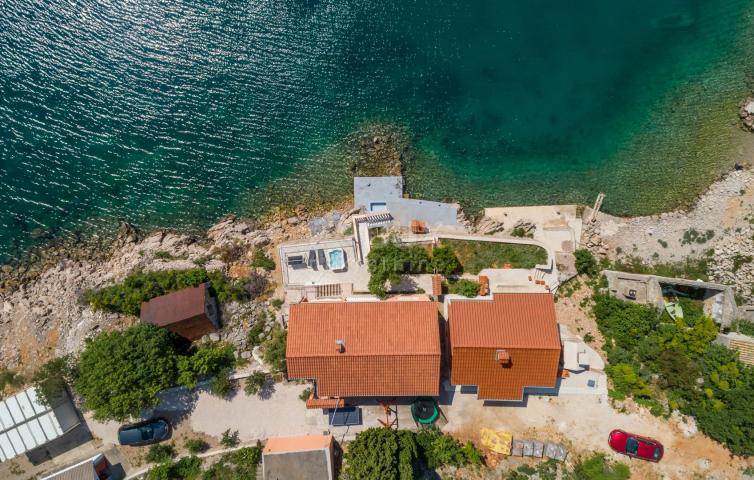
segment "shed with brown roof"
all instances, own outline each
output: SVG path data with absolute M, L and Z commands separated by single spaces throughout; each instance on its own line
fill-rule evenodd
M 204 283 L 196 287 L 183 289 L 157 297 L 142 303 L 140 315 L 141 320 L 157 326 L 166 328 L 172 332 L 189 340 L 196 340 L 207 334 L 217 331 L 219 327 L 218 312 L 216 302 L 210 291 L 208 283 Z
M 321 397 L 378 397 L 439 396 L 440 374 L 440 334 L 438 312 L 435 304 L 427 299 L 423 301 L 303 303 L 290 306 L 286 356 L 289 379 L 315 379 L 317 395 Z
M 549 293 L 495 293 L 490 300 L 450 300 L 448 307 L 451 353 L 451 380 L 454 385 L 478 385 L 478 398 L 486 400 L 522 400 L 525 387 L 552 388 L 556 386 L 560 360 L 561 342 L 555 315 L 553 296 Z

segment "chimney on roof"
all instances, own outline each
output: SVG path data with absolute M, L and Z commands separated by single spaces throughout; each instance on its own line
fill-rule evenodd
M 336 348 L 338 353 L 344 353 L 345 351 L 345 341 L 342 339 L 337 339 L 335 343 L 336 343 Z
M 511 361 L 511 357 L 509 352 L 504 349 L 500 349 L 496 351 L 496 361 L 502 366 L 510 366 Z

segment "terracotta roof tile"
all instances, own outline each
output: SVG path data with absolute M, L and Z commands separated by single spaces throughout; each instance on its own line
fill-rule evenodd
M 288 374 L 290 378 L 315 379 L 317 383 L 317 392 L 320 397 L 399 396 L 439 395 L 440 347 L 438 314 L 435 303 L 424 301 L 401 301 L 397 302 L 310 303 L 295 304 L 290 306 L 287 349 Z M 344 353 L 338 353 L 335 340 L 344 340 Z
M 494 294 L 492 300 L 453 300 L 449 305 L 448 311 L 452 357 L 451 382 L 457 385 L 477 385 L 479 399 L 502 400 L 519 400 L 523 398 L 524 387 L 544 387 L 551 388 L 556 385 L 561 346 L 552 295 L 548 293 L 509 293 L 505 294 Z M 499 358 L 508 356 L 509 362 L 501 362 Z M 506 355 L 499 355 L 504 348 Z

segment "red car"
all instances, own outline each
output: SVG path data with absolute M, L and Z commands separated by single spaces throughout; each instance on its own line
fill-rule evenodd
M 653 439 L 629 433 L 616 429 L 611 432 L 608 439 L 608 443 L 614 451 L 633 457 L 654 462 L 659 462 L 664 453 L 664 449 L 661 443 Z

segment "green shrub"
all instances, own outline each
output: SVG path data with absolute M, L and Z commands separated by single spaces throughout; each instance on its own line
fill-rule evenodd
M 311 387 L 306 387 L 301 393 L 299 396 L 299 399 L 304 402 L 308 400 L 311 395 L 313 388 Z
M 202 459 L 192 455 L 192 456 L 182 458 L 173 466 L 173 470 L 177 479 L 186 480 L 191 480 L 198 479 L 202 472 Z
M 98 420 L 110 420 L 123 421 L 139 415 L 142 410 L 151 408 L 157 405 L 159 392 L 174 385 L 177 373 L 173 334 L 150 324 L 139 324 L 122 331 L 102 333 L 91 339 L 87 339 L 84 349 L 80 355 L 73 387 L 84 400 L 84 407 L 92 411 Z
M 460 271 L 461 267 L 460 263 L 453 250 L 450 246 L 442 245 L 433 249 L 430 265 L 432 270 L 437 273 L 447 276 L 459 271 Z
M 750 255 L 746 255 L 736 254 L 733 258 L 733 262 L 732 273 L 736 273 L 742 266 L 746 264 L 751 263 L 754 258 Z
M 475 297 L 479 295 L 480 287 L 479 283 L 471 280 L 465 279 L 461 279 L 455 282 L 448 282 L 448 293 L 462 295 L 471 298 Z
M 286 357 L 285 357 L 287 337 L 287 331 L 277 326 L 272 331 L 270 339 L 264 343 L 264 361 L 271 366 L 275 371 L 282 372 L 286 372 Z
M 148 450 L 146 457 L 146 461 L 150 463 L 161 463 L 173 459 L 176 455 L 175 445 L 171 444 L 159 444 L 151 445 Z
M 70 355 L 56 358 L 49 361 L 44 364 L 37 370 L 31 380 L 36 384 L 39 401 L 46 405 L 50 405 L 62 395 L 65 393 L 66 386 L 70 385 L 73 381 L 74 373 L 74 361 Z
M 19 387 L 24 384 L 24 377 L 11 370 L 7 369 L 2 369 L 4 370 L 0 370 L 0 396 L 2 395 L 2 391 L 8 386 Z
M 142 303 L 156 297 L 178 290 L 189 287 L 195 287 L 208 281 L 220 302 L 248 300 L 249 294 L 241 285 L 227 281 L 220 272 L 215 271 L 209 272 L 201 268 L 185 270 L 173 270 L 154 272 L 137 272 L 130 275 L 121 283 L 98 290 L 89 290 L 84 293 L 83 298 L 95 310 L 101 310 L 135 315 L 139 315 Z
M 233 369 L 226 367 L 217 372 L 210 381 L 209 388 L 209 392 L 213 395 L 220 398 L 224 398 L 230 395 L 235 390 L 235 382 L 229 378 Z
M 237 446 L 239 443 L 239 434 L 238 430 L 232 431 L 228 429 L 222 433 L 221 441 L 220 441 L 222 445 L 226 448 L 231 448 Z
M 207 451 L 211 446 L 205 441 L 199 438 L 192 438 L 185 441 L 184 446 L 192 455 L 195 455 Z
M 278 310 L 283 306 L 284 302 L 284 300 L 282 299 L 276 298 L 271 300 L 271 306 L 276 309 Z
M 216 375 L 221 370 L 231 368 L 234 364 L 235 360 L 233 347 L 229 345 L 214 344 L 200 346 L 192 355 L 179 357 L 177 361 L 178 373 L 177 383 L 189 389 L 194 389 L 200 379 Z
M 161 463 L 149 471 L 146 476 L 146 480 L 196 480 L 202 475 L 202 460 L 195 456 L 190 456 L 181 459 L 174 463 L 169 459 Z
M 265 385 L 267 381 L 267 375 L 263 372 L 259 371 L 255 371 L 251 376 L 247 377 L 245 383 L 244 392 L 248 395 L 255 395 L 259 393 Z
M 744 335 L 750 336 L 754 336 L 754 323 L 744 319 L 737 319 L 731 323 L 730 331 L 740 333 Z
M 595 454 L 590 457 L 578 463 L 574 470 L 574 476 L 576 480 L 628 480 L 631 476 L 630 469 L 627 465 L 610 461 L 602 454 Z
M 597 262 L 593 255 L 589 250 L 583 249 L 578 249 L 574 252 L 575 260 L 575 266 L 578 273 L 590 276 L 594 276 L 598 271 L 598 267 Z
M 370 276 L 368 287 L 370 293 L 383 297 L 387 294 L 385 283 L 399 284 L 401 275 L 426 273 L 430 262 L 429 256 L 424 248 L 417 245 L 406 247 L 399 246 L 396 240 L 391 238 L 386 241 L 378 237 L 373 240 L 370 252 L 367 257 L 368 269 Z
M 256 250 L 254 253 L 251 264 L 251 266 L 257 268 L 261 268 L 267 271 L 271 271 L 274 270 L 276 265 L 273 259 L 269 256 L 262 250 Z
M 261 458 L 263 446 L 259 441 L 255 447 L 246 447 L 224 454 L 219 461 L 212 465 L 204 474 L 202 480 L 218 480 L 235 479 L 244 480 L 248 479 L 252 480 L 256 478 L 257 468 Z

